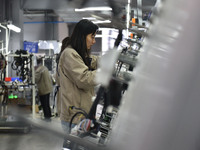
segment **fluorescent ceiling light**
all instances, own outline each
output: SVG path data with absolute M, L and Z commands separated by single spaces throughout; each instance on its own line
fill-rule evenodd
M 92 14 L 91 15 L 91 16 L 97 19 L 103 20 L 105 18 Z
M 82 19 L 92 20 L 96 20 L 96 18 L 92 17 L 83 17 Z
M 110 7 L 86 7 L 88 8 L 76 9 L 74 10 L 76 11 L 112 11 L 112 8 Z
M 7 26 L 9 29 L 19 33 L 20 31 L 21 33 L 21 29 L 18 27 L 12 24 L 8 24 Z
M 109 20 L 98 21 L 100 20 L 96 21 L 93 21 L 94 24 L 98 24 L 107 23 L 111 23 L 111 21 Z

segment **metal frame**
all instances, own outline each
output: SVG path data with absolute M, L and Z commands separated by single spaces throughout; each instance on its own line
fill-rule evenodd
M 25 55 L 20 55 L 22 57 L 27 57 L 32 56 L 30 57 L 32 64 L 30 66 L 31 71 L 32 73 L 32 77 L 31 81 L 32 83 L 31 82 L 32 86 L 31 84 L 32 88 L 31 86 L 32 90 L 32 117 L 35 118 L 35 113 L 36 115 L 35 110 L 35 103 L 36 105 L 35 99 L 36 93 L 35 95 L 36 90 L 35 85 L 35 75 L 34 62 L 34 58 L 31 54 L 27 54 Z M 20 56 L 16 54 L 6 54 L 8 55 L 4 55 L 6 56 L 4 57 L 8 59 L 8 57 L 18 57 Z M 20 85 L 27 85 L 23 83 L 24 84 L 17 84 Z M 6 85 L 9 85 L 9 83 L 6 83 Z M 8 69 L 8 64 L 7 67 Z

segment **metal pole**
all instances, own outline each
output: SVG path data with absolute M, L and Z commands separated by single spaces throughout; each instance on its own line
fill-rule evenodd
M 142 17 L 142 0 L 137 0 L 138 10 L 138 24 L 142 25 L 142 20 L 143 22 Z
M 7 55 L 8 51 L 8 44 L 9 40 L 8 35 L 8 28 L 4 26 L 0 23 L 0 28 L 1 26 L 4 30 L 5 28 L 6 34 L 5 41 L 6 45 L 5 48 L 6 52 L 5 52 Z M 8 66 L 6 66 L 6 77 L 8 77 Z M 6 61 L 8 61 L 8 57 L 6 57 Z
M 128 36 L 130 35 L 128 35 L 129 31 L 128 31 L 130 24 L 129 26 L 130 22 L 130 10 L 131 12 L 130 6 L 131 0 L 128 0 L 127 9 L 127 14 L 126 21 L 127 33 L 127 37 L 126 37 L 128 40 Z
M 32 61 L 31 65 L 32 73 L 32 117 L 35 118 L 35 103 L 36 105 L 35 98 L 36 94 L 35 93 L 35 75 L 34 62 L 34 58 L 31 54 L 31 59 Z

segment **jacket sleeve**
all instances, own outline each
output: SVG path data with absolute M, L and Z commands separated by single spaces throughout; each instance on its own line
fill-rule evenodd
M 89 69 L 84 63 L 81 57 L 75 50 L 71 49 L 68 49 L 63 52 L 63 53 L 61 61 L 62 65 L 62 70 L 65 75 L 66 76 L 73 82 L 75 83 L 78 88 L 85 90 L 89 89 L 95 86 L 96 85 L 95 80 L 96 70 L 92 71 L 89 70 Z
M 93 69 L 97 69 L 98 65 L 99 57 L 94 55 L 89 56 L 92 58 L 91 67 Z

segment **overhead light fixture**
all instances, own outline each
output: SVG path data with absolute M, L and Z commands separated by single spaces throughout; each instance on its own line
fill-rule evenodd
M 100 24 L 107 23 L 111 23 L 111 21 L 109 20 L 105 20 L 101 21 L 100 20 L 96 21 L 93 21 L 94 24 Z
M 92 20 L 96 20 L 96 18 L 92 17 L 83 17 L 82 19 Z
M 20 31 L 21 33 L 21 29 L 18 27 L 12 24 L 8 24 L 7 26 L 9 29 L 19 33 Z
M 82 11 L 80 12 L 85 11 L 112 11 L 112 8 L 110 7 L 86 7 L 88 8 L 75 9 L 76 12 Z
M 105 18 L 92 14 L 91 15 L 91 16 L 97 19 L 102 20 Z

